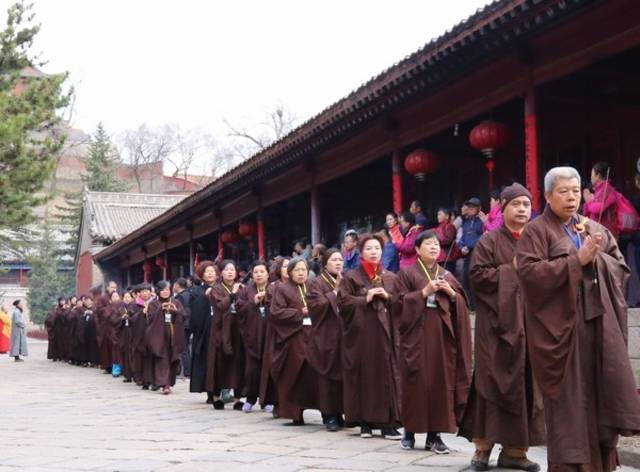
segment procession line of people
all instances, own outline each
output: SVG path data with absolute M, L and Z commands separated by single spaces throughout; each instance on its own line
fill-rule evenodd
M 402 449 L 414 449 L 417 433 L 426 433 L 425 448 L 442 455 L 450 452 L 440 433 L 456 433 L 475 443 L 472 470 L 487 470 L 493 447 L 501 445 L 498 466 L 535 472 L 541 467 L 527 458 L 528 447 L 547 444 L 549 471 L 611 471 L 619 464 L 616 447 L 618 437 L 640 433 L 640 402 L 627 354 L 625 283 L 628 271 L 615 239 L 605 227 L 580 215 L 581 179 L 575 168 L 551 168 L 544 180 L 546 209 L 531 221 L 532 201 L 528 190 L 515 182 L 499 194 L 502 222 L 498 229 L 483 234 L 475 244 L 469 263 L 467 292 L 447 267 L 436 230 L 418 231 L 413 242 L 416 258 L 410 263 L 402 258 L 398 275 L 382 267 L 384 240 L 377 234 L 357 235 L 358 265 L 345 271 L 343 254 L 337 249 L 324 249 L 316 276 L 311 278 L 306 257 L 278 257 L 270 264 L 256 260 L 246 281 L 239 281 L 235 261 L 202 261 L 195 270 L 199 283 L 189 290 L 188 308 L 181 303 L 181 284 L 175 284 L 173 298 L 168 281 L 158 282 L 153 296 L 151 285 L 143 284 L 119 297 L 115 283 L 107 284 L 107 293 L 95 302 L 86 294 L 72 310 L 61 303 L 49 316 L 50 357 L 82 365 L 97 364 L 115 376 L 119 365 L 125 380 L 170 394 L 186 349 L 190 358 L 190 391 L 205 394 L 215 410 L 225 408 L 224 390 L 233 391 L 233 409 L 249 413 L 258 406 L 295 426 L 304 425 L 304 410 L 319 410 L 328 431 L 359 426 L 361 438 L 371 438 L 376 430 L 385 439 L 399 440 Z M 476 305 L 475 353 L 473 357 L 469 301 L 472 292 Z

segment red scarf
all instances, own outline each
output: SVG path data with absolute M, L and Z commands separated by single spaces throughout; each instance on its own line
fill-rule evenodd
M 514 239 L 514 240 L 518 241 L 520 239 L 521 233 L 517 232 L 511 232 L 511 234 Z
M 374 280 L 379 277 L 382 271 L 381 266 L 381 262 L 376 263 L 368 261 L 361 259 L 361 265 L 363 269 L 369 278 L 370 280 Z

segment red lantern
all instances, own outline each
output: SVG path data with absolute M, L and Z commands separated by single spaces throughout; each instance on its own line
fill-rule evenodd
M 255 235 L 256 231 L 256 228 L 254 224 L 250 223 L 241 223 L 239 226 L 238 232 L 240 236 L 245 237 L 249 237 Z
M 503 148 L 506 146 L 509 140 L 509 132 L 506 125 L 493 121 L 483 121 L 472 129 L 469 136 L 469 141 L 472 147 L 482 152 L 483 155 L 489 159 L 493 158 L 495 150 Z
M 225 244 L 230 244 L 236 242 L 238 239 L 238 233 L 233 230 L 227 230 L 221 233 L 221 241 Z
M 150 273 L 152 273 L 154 269 L 154 265 L 150 262 L 145 262 L 142 267 L 143 271 L 145 274 Z
M 426 175 L 436 173 L 440 165 L 440 160 L 438 156 L 431 151 L 425 149 L 419 148 L 407 155 L 404 161 L 404 164 L 406 171 L 414 175 L 418 180 L 423 181 Z
M 157 255 L 155 261 L 155 265 L 161 268 L 164 268 L 165 266 L 165 259 L 164 255 Z

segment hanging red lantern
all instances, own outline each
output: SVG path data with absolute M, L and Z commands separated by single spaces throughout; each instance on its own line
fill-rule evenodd
M 238 239 L 238 233 L 234 230 L 227 230 L 221 233 L 221 241 L 225 244 L 230 244 L 236 242 Z
M 164 255 L 157 255 L 155 261 L 155 265 L 159 267 L 160 268 L 164 268 L 165 266 L 165 259 Z
M 153 271 L 155 266 L 150 262 L 145 262 L 142 267 L 144 273 L 152 273 Z
M 472 147 L 480 151 L 483 155 L 489 159 L 494 158 L 494 152 L 498 149 L 504 148 L 508 144 L 509 138 L 509 131 L 507 126 L 501 123 L 493 121 L 483 121 L 472 129 L 469 136 L 469 141 Z
M 418 148 L 407 155 L 404 161 L 405 170 L 415 176 L 418 180 L 423 181 L 427 174 L 433 174 L 437 172 L 440 165 L 440 158 L 433 152 L 422 148 Z
M 252 223 L 241 223 L 239 226 L 238 231 L 239 235 L 243 237 L 249 237 L 255 235 L 256 231 L 256 226 Z

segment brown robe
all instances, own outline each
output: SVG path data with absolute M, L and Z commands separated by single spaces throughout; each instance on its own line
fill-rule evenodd
M 439 269 L 446 280 L 456 292 L 455 303 L 451 301 L 448 295 L 442 292 L 435 293 L 437 308 L 428 308 L 421 291 L 430 281 L 417 261 L 411 266 L 402 269 L 398 275 L 402 294 L 402 315 L 400 328 L 401 348 L 400 362 L 402 374 L 402 412 L 401 421 L 405 430 L 416 433 L 435 432 L 455 432 L 460 421 L 467 401 L 471 379 L 471 330 L 466 298 L 463 289 L 452 274 Z
M 341 361 L 341 353 L 342 323 L 338 313 L 337 297 L 329 274 L 324 273 L 310 281 L 307 301 L 312 323 L 311 337 L 307 350 L 307 360 L 317 375 L 318 400 L 320 411 L 326 415 L 336 415 L 343 412 L 343 391 Z
M 127 305 L 122 302 L 116 304 L 112 304 L 109 317 L 112 328 L 113 340 L 118 351 L 118 358 L 120 362 L 122 374 L 125 379 L 133 379 L 133 372 L 131 354 L 131 319 L 125 319 L 125 315 L 131 317 L 131 310 L 134 305 Z
M 312 328 L 308 325 L 303 325 L 303 319 L 311 316 L 302 314 L 303 302 L 297 285 L 288 279 L 275 288 L 271 304 L 270 317 L 275 336 L 271 370 L 278 392 L 279 408 L 278 412 L 280 417 L 289 418 L 295 421 L 302 421 L 302 410 L 307 409 L 318 409 L 316 375 L 306 359 L 306 353 Z M 304 291 L 308 293 L 306 286 Z
M 361 267 L 346 273 L 341 283 L 338 294 L 338 307 L 343 323 L 342 355 L 343 359 L 344 407 L 347 425 L 365 424 L 375 427 L 394 427 L 399 425 L 401 392 L 400 391 L 401 378 L 398 366 L 399 346 L 399 299 L 398 280 L 396 275 L 387 271 L 382 272 L 380 282 L 373 282 Z M 388 301 L 375 297 L 370 304 L 366 302 L 366 292 L 380 283 L 391 296 Z
M 95 301 L 95 307 L 94 309 L 96 317 L 95 319 L 96 327 L 97 347 L 98 351 L 99 363 L 102 369 L 112 369 L 112 356 L 111 327 L 109 320 L 109 309 L 110 303 L 106 296 L 98 296 Z
M 277 388 L 271 370 L 273 354 L 275 343 L 275 332 L 272 326 L 271 317 L 269 314 L 270 304 L 267 310 L 267 320 L 265 332 L 262 360 L 260 382 L 259 398 L 262 406 L 269 405 L 278 405 Z M 282 282 L 276 281 L 269 284 L 267 291 L 267 295 L 271 301 L 276 287 Z
M 63 358 L 68 361 L 74 361 L 73 352 L 74 341 L 73 340 L 73 329 L 75 322 L 75 307 L 66 309 L 64 316 L 62 331 L 63 329 L 63 338 L 62 342 Z
M 516 270 L 513 264 L 517 242 L 506 225 L 497 230 L 484 233 L 473 251 L 470 269 L 470 281 L 476 297 L 475 350 L 475 367 L 471 393 L 459 435 L 468 439 L 479 438 L 508 447 L 525 448 L 546 443 L 546 439 L 541 392 L 533 378 L 526 346 L 523 301 Z
M 143 306 L 136 303 L 134 306 L 132 315 L 130 316 L 132 369 L 135 382 L 139 385 L 151 385 L 153 380 L 153 356 L 149 353 L 146 341 L 146 328 L 148 324 L 148 309 Z
M 175 385 L 176 377 L 180 369 L 181 355 L 185 348 L 184 311 L 182 305 L 178 300 L 164 301 L 158 299 L 149 303 L 148 310 L 148 322 L 145 334 L 145 340 L 149 353 L 153 358 L 153 384 L 162 387 Z M 170 320 L 165 317 L 168 313 Z
M 627 317 L 624 292 L 628 271 L 614 237 L 602 226 L 590 220 L 586 226 L 587 234 L 603 233 L 603 244 L 594 264 L 581 266 L 576 247 L 565 231 L 562 222 L 547 207 L 543 214 L 526 226 L 516 249 L 517 266 L 525 301 L 527 340 L 534 375 L 543 393 L 548 439 L 548 461 L 550 471 L 612 471 L 618 462 L 616 447 L 618 435 L 628 435 L 640 432 L 640 403 L 627 352 Z
M 83 307 L 75 310 L 75 314 L 73 328 L 74 356 L 76 361 L 83 363 L 97 363 L 98 359 L 95 316 L 94 308 L 88 309 Z
M 210 293 L 210 298 L 214 314 L 211 326 L 207 355 L 206 390 L 218 395 L 221 389 L 234 389 L 234 395 L 239 398 L 243 388 L 245 355 L 242 339 L 237 321 L 237 307 L 235 314 L 231 313 L 231 306 L 238 294 L 232 296 L 227 292 L 221 282 L 214 285 Z
M 260 307 L 253 302 L 258 290 L 252 282 L 239 292 L 237 302 L 237 316 L 238 324 L 243 341 L 245 353 L 245 374 L 243 395 L 250 399 L 259 397 L 262 362 L 265 340 L 268 312 L 271 299 L 268 291 L 261 305 L 263 308 L 264 318 L 261 314 Z M 265 404 L 261 397 L 261 404 Z
M 47 359 L 56 360 L 60 357 L 59 353 L 58 344 L 58 334 L 56 330 L 57 319 L 59 315 L 57 307 L 47 313 L 44 323 L 47 333 L 48 338 Z

